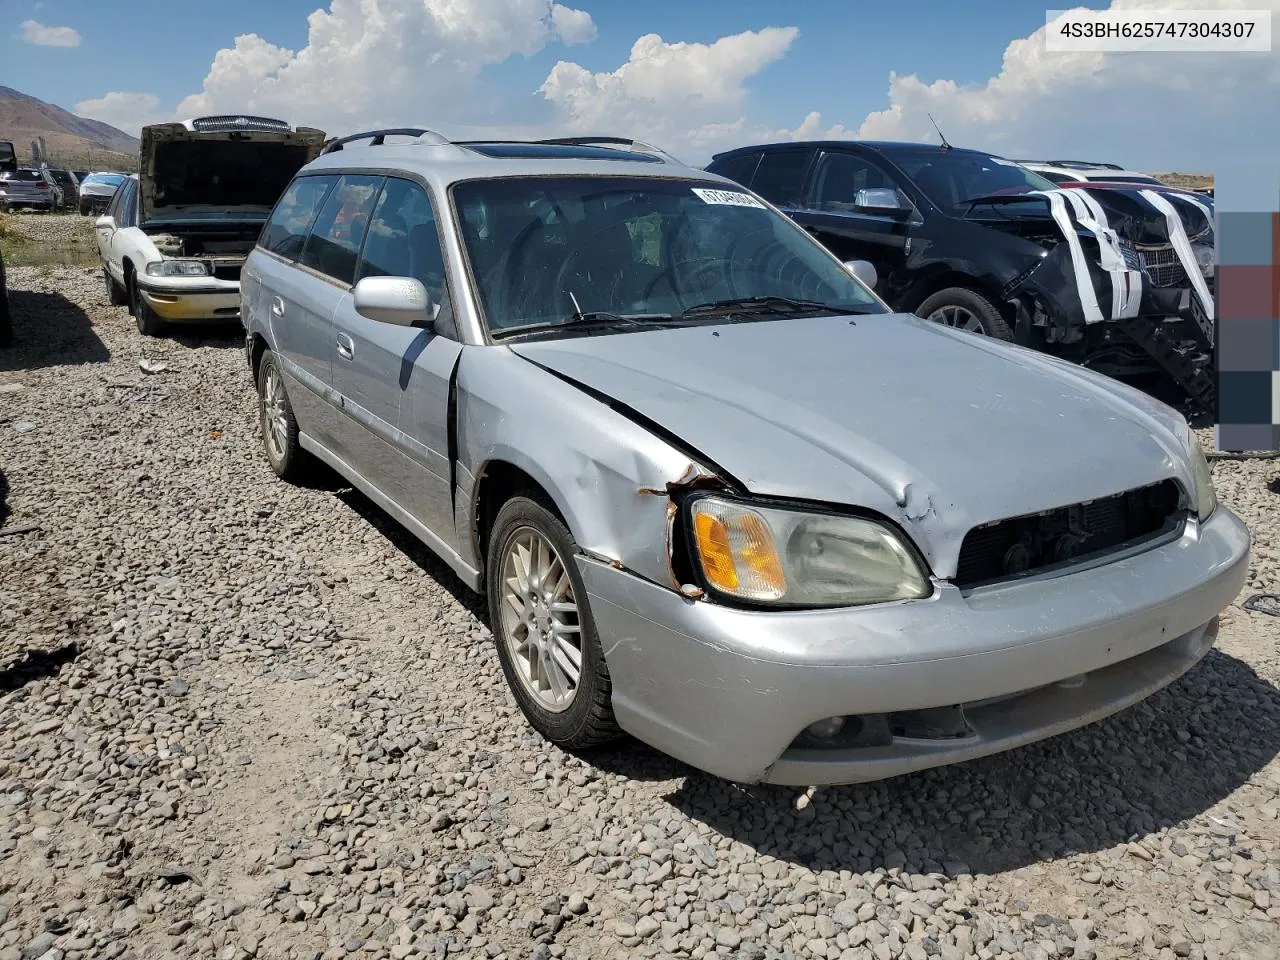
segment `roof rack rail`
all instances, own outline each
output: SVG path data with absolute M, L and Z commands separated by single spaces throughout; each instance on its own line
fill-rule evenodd
M 369 139 L 371 147 L 384 145 L 386 136 L 407 136 L 417 138 L 420 143 L 435 145 L 447 144 L 452 142 L 435 131 L 425 128 L 405 127 L 403 128 L 388 128 L 362 132 L 335 139 L 328 142 L 321 151 L 322 155 L 343 149 L 345 144 L 355 141 Z
M 671 161 L 676 162 L 675 158 L 666 151 L 654 145 L 634 139 L 611 136 L 574 136 L 542 139 L 533 142 L 550 145 L 584 146 L 597 145 L 607 145 L 624 146 L 633 151 L 657 155 Z
M 1088 161 L 1068 160 L 1052 160 L 1043 162 L 1053 165 L 1074 168 L 1095 168 L 1119 170 L 1125 169 L 1119 164 Z

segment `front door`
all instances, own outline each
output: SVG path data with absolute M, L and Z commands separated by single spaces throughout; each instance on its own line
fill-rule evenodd
M 802 211 L 793 214 L 795 219 L 843 261 L 867 260 L 875 267 L 878 279 L 876 291 L 887 297 L 900 284 L 907 255 L 914 210 L 909 199 L 886 172 L 866 158 L 851 153 L 830 151 L 820 155 L 812 175 Z M 856 202 L 860 190 L 894 190 L 902 207 L 901 213 L 880 212 L 859 207 Z
M 448 441 L 448 406 L 450 379 L 462 346 L 444 324 L 450 313 L 436 218 L 431 200 L 421 184 L 389 176 L 374 206 L 355 279 L 371 276 L 401 276 L 419 279 L 427 289 L 438 321 L 423 327 L 405 327 L 371 320 L 356 313 L 350 292 L 337 304 L 333 383 L 348 414 L 343 450 L 357 470 L 410 515 L 451 545 L 454 538 Z

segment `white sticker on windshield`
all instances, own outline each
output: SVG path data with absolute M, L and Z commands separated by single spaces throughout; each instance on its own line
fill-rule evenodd
M 692 188 L 692 192 L 706 203 L 711 204 L 739 206 L 765 209 L 765 205 L 751 195 L 737 191 L 702 188 Z

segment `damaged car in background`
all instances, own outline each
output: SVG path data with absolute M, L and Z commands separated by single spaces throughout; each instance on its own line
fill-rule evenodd
M 1201 421 L 1211 417 L 1214 405 L 1213 225 L 1209 199 L 1156 184 L 1107 184 L 1105 188 L 1062 188 L 1018 163 L 978 151 L 913 143 L 835 141 L 749 146 L 717 155 L 707 169 L 748 186 L 791 216 L 845 261 L 868 261 L 875 269 L 866 275 L 891 306 L 955 327 L 1028 346 L 1120 378 L 1152 378 L 1176 384 L 1187 414 Z
M 419 127 L 336 140 L 289 185 L 243 270 L 246 361 L 257 386 L 265 458 L 282 478 L 302 480 L 315 457 L 331 466 L 443 558 L 470 588 L 486 591 L 498 658 L 515 700 L 534 729 L 562 748 L 585 748 L 625 731 L 699 768 L 735 781 L 811 785 L 873 780 L 1014 748 L 1094 721 L 1142 700 L 1195 665 L 1215 643 L 1219 613 L 1235 598 L 1249 569 L 1249 531 L 1216 497 L 1205 454 L 1181 414 L 1122 383 L 1034 351 L 891 310 L 845 266 L 787 217 L 733 182 L 680 164 L 658 149 L 616 137 L 530 142 L 456 142 Z
M 99 252 L 109 296 L 113 305 L 128 305 L 140 332 L 151 337 L 160 333 L 166 323 L 235 320 L 239 314 L 239 282 L 241 268 L 275 202 L 298 169 L 319 154 L 325 140 L 324 131 L 305 127 L 292 128 L 285 121 L 253 116 L 212 116 L 142 128 L 139 173 L 120 184 L 95 226 Z

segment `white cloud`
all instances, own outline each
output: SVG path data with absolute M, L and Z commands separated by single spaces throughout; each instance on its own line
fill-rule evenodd
M 784 55 L 799 33 L 795 27 L 772 27 L 723 37 L 711 44 L 666 41 L 655 33 L 637 38 L 627 61 L 614 71 L 594 73 L 575 63 L 562 61 L 555 64 L 539 91 L 556 109 L 556 125 L 573 132 L 632 136 L 655 142 L 676 152 L 689 151 L 700 154 L 740 138 L 749 128 L 744 114 L 748 93 L 745 82 Z
M 233 47 L 219 50 L 199 92 L 180 102 L 177 114 L 187 116 L 227 111 L 252 111 L 341 133 L 386 124 L 461 119 L 476 109 L 469 95 L 481 70 L 517 55 L 533 55 L 551 42 L 582 43 L 595 37 L 595 24 L 587 12 L 545 0 L 334 0 L 327 9 L 317 9 L 308 16 L 308 44 L 297 52 L 281 47 L 253 33 L 236 37 Z
M 1153 169 L 1190 168 L 1212 170 L 1215 163 L 1239 153 L 1264 152 L 1272 158 L 1277 143 L 1274 135 L 1259 139 L 1257 131 L 1275 130 L 1280 118 L 1275 92 L 1280 81 L 1280 61 L 1274 53 L 1219 54 L 1203 53 L 1060 53 L 1046 51 L 1043 25 L 1029 36 L 1012 41 L 1005 50 L 1000 72 L 982 84 L 962 85 L 946 78 L 928 81 L 915 74 L 889 74 L 888 105 L 850 128 L 840 124 L 825 128 L 820 114 L 810 113 L 798 129 L 778 133 L 798 139 L 853 137 L 937 142 L 930 112 L 951 143 L 1022 157 L 1078 155 Z M 1139 12 L 1154 9 L 1280 9 L 1280 0 L 1113 0 L 1110 9 Z
M 79 116 L 104 122 L 136 137 L 143 126 L 172 118 L 161 106 L 159 98 L 152 93 L 111 91 L 98 98 L 81 101 L 75 104 L 75 113 Z
M 588 12 L 568 7 L 558 4 L 553 4 L 551 17 L 553 30 L 564 43 L 571 45 L 591 42 L 597 38 L 597 27 Z
M 81 35 L 74 29 L 67 26 L 48 26 L 29 19 L 21 24 L 23 41 L 28 44 L 41 46 L 60 47 L 78 47 L 81 42 Z

